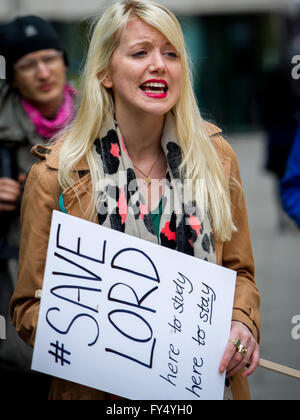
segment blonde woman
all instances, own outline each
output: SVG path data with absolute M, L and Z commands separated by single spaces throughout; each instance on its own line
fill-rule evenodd
M 230 338 L 223 357 L 218 368 L 227 375 L 226 398 L 245 399 L 250 397 L 246 378 L 256 369 L 259 361 L 259 295 L 254 279 L 254 269 L 245 204 L 240 184 L 238 165 L 232 149 L 221 136 L 221 130 L 201 118 L 193 92 L 190 72 L 181 28 L 175 16 L 164 7 L 151 1 L 123 0 L 108 8 L 95 25 L 83 76 L 81 104 L 76 121 L 53 147 L 36 147 L 34 152 L 41 160 L 30 171 L 22 206 L 23 225 L 18 283 L 11 304 L 11 313 L 18 332 L 24 340 L 33 345 L 40 302 L 34 298 L 36 289 L 41 289 L 52 210 L 58 209 L 72 215 L 93 221 L 102 225 L 232 269 L 238 272 Z M 105 393 L 53 378 L 50 399 L 105 399 Z M 34 253 L 39 248 L 39 257 Z

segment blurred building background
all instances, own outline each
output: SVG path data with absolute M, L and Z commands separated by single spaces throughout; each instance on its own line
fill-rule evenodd
M 181 20 L 192 59 L 194 64 L 195 88 L 202 111 L 207 117 L 216 121 L 229 131 L 256 129 L 259 124 L 259 116 L 255 107 L 264 76 L 276 67 L 290 63 L 293 41 L 300 33 L 300 29 L 297 17 L 298 4 L 300 10 L 300 1 L 294 0 L 186 0 L 181 2 L 177 0 L 162 0 L 161 3 L 171 8 Z M 0 25 L 14 16 L 33 13 L 38 14 L 52 21 L 60 34 L 70 55 L 70 73 L 74 78 L 78 74 L 85 49 L 86 19 L 100 13 L 102 7 L 111 2 L 104 0 L 89 0 L 85 2 L 78 0 L 0 0 Z
M 193 65 L 195 89 L 202 113 L 205 117 L 221 126 L 238 155 L 246 195 L 257 273 L 257 282 L 262 294 L 262 333 L 261 356 L 300 370 L 300 341 L 291 337 L 292 317 L 300 313 L 300 294 L 299 261 L 300 235 L 290 221 L 285 220 L 276 195 L 277 182 L 282 175 L 295 130 L 300 120 L 300 82 L 292 78 L 292 57 L 300 54 L 300 0 L 157 0 L 174 11 L 181 21 Z M 94 0 L 0 0 L 0 26 L 17 15 L 36 14 L 48 19 L 54 24 L 64 43 L 70 59 L 69 76 L 77 83 L 87 46 L 88 19 L 100 13 L 103 6 L 112 1 Z M 253 399 L 300 399 L 300 382 L 286 377 L 258 370 L 251 379 Z

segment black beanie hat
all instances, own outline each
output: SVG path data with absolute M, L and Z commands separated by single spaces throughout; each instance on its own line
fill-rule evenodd
M 65 64 L 68 64 L 66 54 L 62 47 L 61 43 L 56 32 L 51 24 L 39 17 L 30 15 L 30 16 L 19 17 L 10 23 L 0 29 L 0 55 L 4 56 L 6 63 L 6 76 L 8 81 L 11 81 L 13 74 L 13 66 L 18 60 L 27 54 L 44 49 L 54 49 L 62 51 L 64 55 Z

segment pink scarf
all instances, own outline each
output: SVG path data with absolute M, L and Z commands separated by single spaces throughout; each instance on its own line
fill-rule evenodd
M 38 134 L 42 137 L 46 139 L 50 139 L 56 135 L 63 128 L 72 121 L 74 114 L 74 109 L 73 96 L 77 95 L 77 91 L 67 84 L 64 89 L 64 98 L 62 103 L 54 119 L 50 120 L 46 118 L 35 108 L 25 99 L 22 100 L 22 104 L 28 116 L 34 125 Z

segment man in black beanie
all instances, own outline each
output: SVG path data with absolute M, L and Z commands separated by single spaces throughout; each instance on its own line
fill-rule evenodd
M 19 338 L 9 320 L 8 312 L 10 298 L 16 281 L 18 249 L 20 235 L 19 220 L 19 213 L 22 185 L 25 181 L 26 174 L 34 162 L 30 152 L 31 147 L 37 144 L 47 143 L 72 121 L 74 114 L 74 102 L 77 92 L 66 83 L 67 56 L 53 27 L 42 18 L 35 16 L 26 16 L 17 18 L 0 29 L 0 56 L 4 57 L 6 65 L 6 80 L 0 84 L 0 215 L 1 219 L 0 232 L 0 315 L 6 319 L 6 340 L 0 340 L 0 364 L 1 398 L 4 392 L 15 395 L 17 386 L 37 395 L 42 388 L 41 376 L 30 374 L 31 351 Z M 35 389 L 30 389 L 30 384 L 24 389 L 24 381 L 29 381 Z

